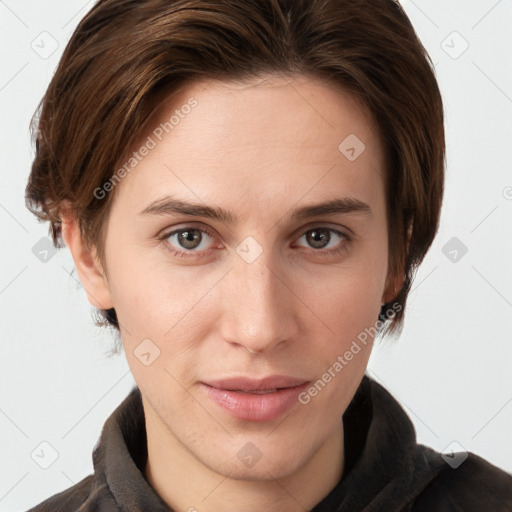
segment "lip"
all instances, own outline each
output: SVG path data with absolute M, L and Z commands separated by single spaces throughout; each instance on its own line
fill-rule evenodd
M 249 379 L 245 377 L 239 377 L 201 382 L 201 387 L 208 397 L 227 413 L 239 419 L 257 422 L 270 421 L 277 418 L 286 412 L 297 402 L 299 394 L 308 386 L 309 382 L 303 379 L 279 375 L 275 375 L 259 379 Z

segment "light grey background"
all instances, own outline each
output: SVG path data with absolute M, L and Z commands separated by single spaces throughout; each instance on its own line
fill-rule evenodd
M 377 344 L 371 359 L 369 374 L 384 384 L 405 407 L 414 423 L 419 441 L 442 451 L 454 441 L 512 473 L 512 321 L 512 272 L 510 262 L 512 243 L 512 40 L 512 0 L 406 0 L 402 3 L 434 61 L 445 102 L 448 158 L 445 201 L 439 235 L 417 276 L 408 307 L 404 332 L 399 342 Z M 45 90 L 73 29 L 94 3 L 77 0 L 28 1 L 0 0 L 0 49 L 3 58 L 0 70 L 1 143 L 0 220 L 2 239 L 0 275 L 1 352 L 0 461 L 0 511 L 22 511 L 84 478 L 93 470 L 91 454 L 106 418 L 126 396 L 134 384 L 123 354 L 108 358 L 113 342 L 110 334 L 93 326 L 91 308 L 77 278 L 69 251 L 63 249 L 44 263 L 33 254 L 33 247 L 49 234 L 47 225 L 39 224 L 24 206 L 24 192 L 33 154 L 28 131 L 29 120 Z M 468 248 L 463 256 L 461 243 Z

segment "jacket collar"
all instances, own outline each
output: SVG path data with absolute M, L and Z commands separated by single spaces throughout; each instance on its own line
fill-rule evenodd
M 414 427 L 406 413 L 390 393 L 374 380 L 365 375 L 353 399 L 343 416 L 345 432 L 345 451 L 348 456 L 345 474 L 336 487 L 311 512 L 380 511 L 394 511 L 406 509 L 445 465 L 441 458 L 431 449 L 416 443 L 416 435 Z

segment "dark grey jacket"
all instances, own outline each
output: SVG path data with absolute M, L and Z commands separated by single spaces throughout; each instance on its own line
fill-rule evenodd
M 404 411 L 393 397 L 375 381 L 365 376 L 344 416 L 346 472 L 338 484 L 312 511 L 317 512 L 497 512 L 512 511 L 512 476 L 472 453 L 455 469 L 437 452 L 416 442 L 414 427 Z M 100 438 L 93 452 L 94 474 L 88 476 L 73 486 L 47 499 L 28 512 L 167 512 L 171 510 L 156 493 L 145 479 L 144 470 L 147 457 L 146 435 L 143 409 L 139 390 L 136 386 L 106 421 Z

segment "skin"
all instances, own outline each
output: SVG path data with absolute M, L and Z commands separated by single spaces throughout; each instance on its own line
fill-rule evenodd
M 106 227 L 104 268 L 98 260 L 94 249 L 83 246 L 75 218 L 63 218 L 63 235 L 91 304 L 100 308 L 116 307 L 126 358 L 143 398 L 148 442 L 147 480 L 175 511 L 287 511 L 309 510 L 329 493 L 343 475 L 344 451 L 342 416 L 364 375 L 372 345 L 370 341 L 307 405 L 297 403 L 281 417 L 272 421 L 252 422 L 231 417 L 202 392 L 200 381 L 243 375 L 255 378 L 276 374 L 300 377 L 315 382 L 346 352 L 361 331 L 375 325 L 381 305 L 392 300 L 404 277 L 388 275 L 388 238 L 384 184 L 384 151 L 377 128 L 368 111 L 347 92 L 312 77 L 265 76 L 247 83 L 196 82 L 175 93 L 161 105 L 136 147 L 141 145 L 154 127 L 165 121 L 192 96 L 198 104 L 116 187 L 114 204 Z M 233 225 L 213 219 L 180 215 L 138 215 L 151 202 L 171 193 L 183 200 L 225 208 L 239 219 Z M 298 207 L 335 198 L 348 197 L 367 203 L 372 213 L 352 212 L 293 221 L 289 212 Z M 214 236 L 198 233 L 198 249 L 181 245 L 176 235 L 159 241 L 158 233 L 184 227 L 210 229 Z M 355 161 L 349 161 L 337 147 L 350 134 L 356 134 L 366 148 Z M 160 349 L 160 354 L 149 366 L 143 365 L 134 352 L 147 337 Z M 263 252 L 250 264 L 237 253 L 237 247 L 251 235 Z M 249 442 L 256 446 L 262 457 L 253 467 L 246 467 L 236 454 Z M 351 238 L 339 238 L 334 234 L 320 246 L 308 231 L 316 227 L 346 232 Z M 173 255 L 165 246 L 194 253 L 189 259 Z

